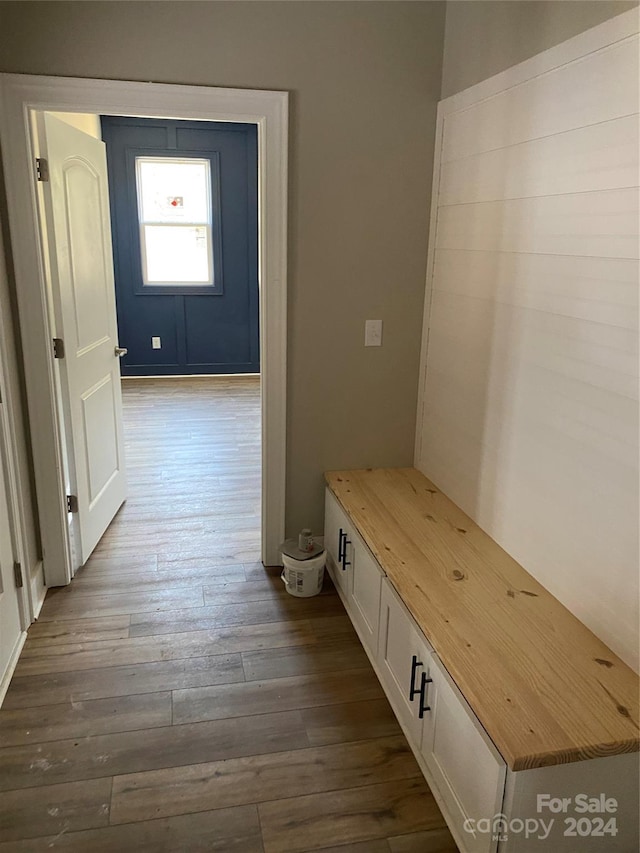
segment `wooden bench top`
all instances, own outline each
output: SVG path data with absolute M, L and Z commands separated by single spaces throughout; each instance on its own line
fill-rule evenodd
M 409 468 L 327 472 L 327 483 L 388 577 L 511 769 L 521 770 L 638 750 L 638 676 L 419 471 Z

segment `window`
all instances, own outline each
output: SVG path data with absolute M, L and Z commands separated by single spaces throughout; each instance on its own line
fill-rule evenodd
M 209 159 L 166 157 L 136 157 L 135 162 L 143 285 L 189 285 L 214 286 L 214 271 L 211 186 L 211 168 Z

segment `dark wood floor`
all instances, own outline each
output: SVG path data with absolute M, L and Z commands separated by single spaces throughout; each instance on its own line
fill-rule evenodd
M 40 619 L 32 627 L 0 716 L 0 851 L 66 850 L 81 853 L 207 851 L 226 853 L 288 853 L 311 850 L 338 853 L 449 853 L 456 848 L 332 586 L 315 598 L 303 600 L 286 595 L 277 570 L 265 570 L 259 562 L 259 397 L 257 380 L 125 381 L 124 398 L 130 498 L 70 587 L 49 592 Z

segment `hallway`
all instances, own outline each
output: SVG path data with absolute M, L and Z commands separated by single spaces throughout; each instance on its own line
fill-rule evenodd
M 39 620 L 33 625 L 0 715 L 0 852 L 56 849 L 78 853 L 177 853 L 182 851 L 232 853 L 288 853 L 310 850 L 337 853 L 455 853 L 456 848 L 339 599 L 329 583 L 319 597 L 298 600 L 286 594 L 277 569 L 264 569 L 260 561 L 260 407 L 258 379 L 225 377 L 123 381 L 129 496 L 88 563 L 68 587 L 50 591 Z

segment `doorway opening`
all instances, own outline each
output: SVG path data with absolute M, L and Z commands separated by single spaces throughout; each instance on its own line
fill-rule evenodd
M 258 214 L 257 185 L 257 129 L 255 124 L 183 121 L 100 116 L 100 134 L 106 146 L 114 255 L 116 298 L 120 342 L 128 351 L 120 361 L 123 376 L 259 373 Z
M 71 572 L 66 489 L 59 475 L 64 452 L 55 400 L 55 377 L 51 357 L 51 318 L 44 285 L 45 262 L 38 235 L 37 190 L 33 156 L 39 152 L 32 122 L 20 118 L 44 112 L 67 112 L 171 119 L 253 123 L 258 127 L 259 293 L 262 339 L 260 343 L 262 436 L 261 515 L 262 519 L 261 560 L 268 565 L 279 564 L 278 546 L 284 535 L 286 335 L 286 201 L 287 97 L 285 93 L 55 78 L 45 78 L 3 75 L 2 84 L 6 107 L 1 124 L 4 156 L 7 167 L 7 185 L 22 336 L 24 341 L 29 407 L 32 418 L 36 489 L 47 498 L 39 506 L 48 587 L 69 583 Z M 20 204 L 18 200 L 27 197 L 35 202 L 31 205 Z
M 68 513 L 73 575 L 85 563 L 100 568 L 103 557 L 117 558 L 122 545 L 163 565 L 228 562 L 233 565 L 260 560 L 260 476 L 257 157 L 256 125 L 43 113 L 38 124 L 40 150 L 48 178 L 42 187 L 42 221 L 49 262 L 50 299 L 61 351 L 56 374 L 64 449 L 65 477 L 72 500 Z M 200 377 L 196 383 L 184 381 L 188 374 Z M 110 272 L 111 243 L 115 276 Z M 133 376 L 152 381 L 130 383 Z M 110 221 L 104 199 L 109 195 Z

